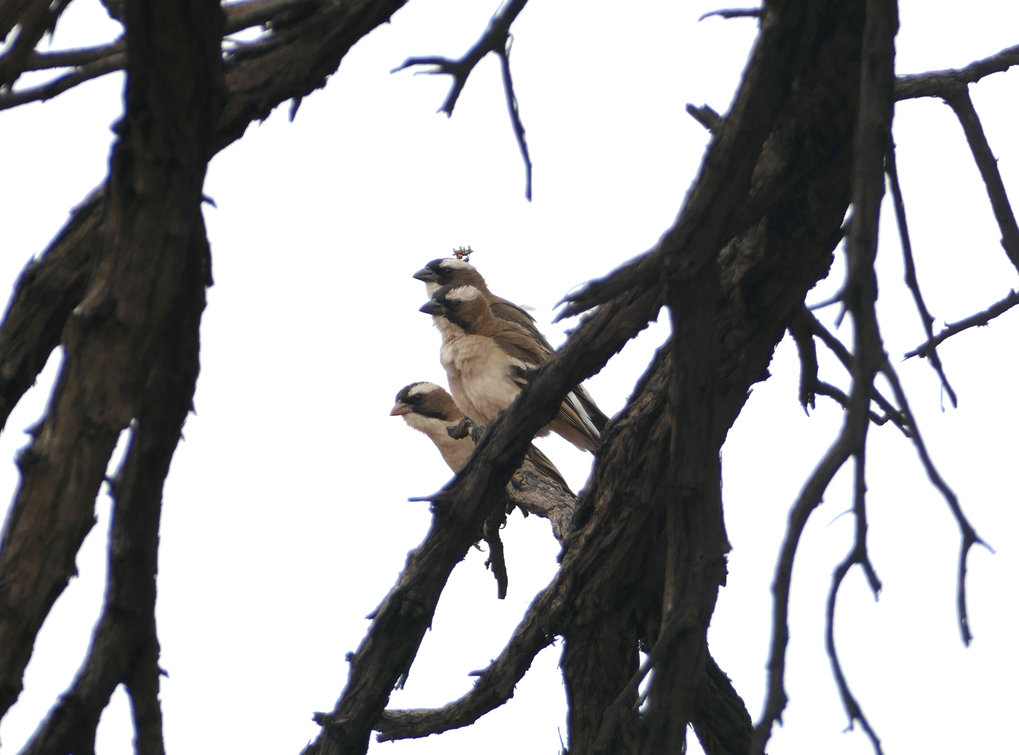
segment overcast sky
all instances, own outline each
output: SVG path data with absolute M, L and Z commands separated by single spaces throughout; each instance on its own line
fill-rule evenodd
M 195 403 L 165 489 L 158 602 L 166 747 L 171 752 L 296 752 L 317 734 L 311 712 L 331 709 L 346 681 L 345 655 L 359 644 L 375 608 L 430 525 L 427 505 L 406 500 L 437 491 L 451 475 L 427 440 L 387 414 L 397 389 L 416 380 L 445 383 L 422 285 L 410 276 L 426 262 L 467 244 L 494 292 L 530 307 L 554 344 L 568 324 L 552 326 L 553 306 L 568 290 L 647 250 L 672 223 L 703 155 L 708 135 L 683 110 L 687 103 L 727 109 L 757 29 L 753 20 L 696 19 L 716 7 L 699 2 L 531 3 L 516 22 L 511 62 L 534 165 L 534 200 L 524 200 L 524 171 L 508 121 L 496 60 L 484 60 L 469 81 L 452 119 L 437 114 L 449 81 L 391 70 L 413 55 L 461 55 L 483 31 L 496 3 L 414 0 L 352 51 L 325 89 L 304 100 L 293 124 L 283 108 L 213 160 L 205 187 L 215 282 L 202 326 L 202 368 Z M 961 404 L 952 410 L 925 362 L 897 360 L 924 337 L 902 279 L 901 256 L 889 211 L 879 261 L 882 329 L 933 455 L 978 531 L 997 551 L 974 548 L 969 561 L 971 648 L 962 647 L 954 609 L 959 531 L 904 439 L 889 426 L 872 430 L 868 473 L 871 556 L 885 589 L 875 603 L 858 571 L 847 578 L 838 606 L 837 640 L 848 680 L 889 753 L 1001 752 L 1013 738 L 1019 623 L 1014 596 L 1019 571 L 1016 466 L 1017 314 L 952 339 L 940 352 Z M 788 509 L 811 469 L 837 434 L 841 413 L 822 399 L 810 418 L 798 407 L 796 350 L 785 340 L 723 448 L 725 515 L 733 551 L 710 634 L 711 650 L 757 719 L 762 709 L 770 626 L 770 585 Z M 899 104 L 894 133 L 921 284 L 938 325 L 978 312 L 1017 286 L 972 161 L 950 109 L 934 101 Z M 1 280 L 11 284 L 28 259 L 43 250 L 76 204 L 104 178 L 123 79 L 111 75 L 41 104 L 3 112 Z M 533 597 L 554 576 L 558 548 L 546 521 L 512 515 L 504 532 L 510 595 L 500 602 L 483 553 L 473 550 L 456 569 L 396 707 L 438 706 L 462 694 L 503 645 Z M 806 531 L 793 584 L 786 715 L 768 751 L 775 755 L 870 752 L 862 732 L 848 732 L 824 650 L 823 615 L 830 574 L 853 542 L 847 473 L 841 474 Z M 5 751 L 17 751 L 81 664 L 102 599 L 109 499 L 97 502 L 98 521 L 78 557 L 79 576 L 60 599 L 42 632 L 20 701 L 0 727 Z M 960 66 L 1019 42 L 1019 7 L 1004 0 L 902 2 L 897 66 L 900 74 Z M 540 655 L 510 702 L 470 729 L 417 741 L 371 746 L 378 753 L 558 752 L 566 736 L 557 644 Z M 1013 202 L 1019 197 L 1019 73 L 993 76 L 972 90 Z M 668 328 L 665 315 L 588 385 L 609 415 L 619 412 Z M 13 415 L 0 442 L 0 482 L 6 501 L 19 482 L 12 458 L 44 407 L 57 366 L 56 359 Z M 102 41 L 117 33 L 95 0 L 76 0 L 60 23 L 53 49 Z M 131 752 L 127 698 L 119 691 L 100 727 L 100 755 Z M 577 490 L 587 479 L 592 457 L 552 438 L 540 443 Z M 840 265 L 809 299 L 819 302 L 839 288 Z M 824 378 L 847 385 L 829 359 Z

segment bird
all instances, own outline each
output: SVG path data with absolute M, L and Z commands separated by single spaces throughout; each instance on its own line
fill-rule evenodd
M 436 290 L 430 300 L 419 309 L 433 316 L 443 336 L 440 359 L 446 372 L 454 402 L 466 416 L 478 423 L 488 424 L 510 405 L 527 382 L 529 373 L 552 356 L 553 350 L 544 339 L 535 338 L 529 330 L 516 323 L 496 317 L 488 295 L 474 285 L 447 284 Z M 607 418 L 585 394 L 586 401 L 580 398 L 581 389 L 578 385 L 563 400 L 555 419 L 538 434 L 554 431 L 581 449 L 593 452 L 597 450 Z
M 408 426 L 423 433 L 430 438 L 451 470 L 456 474 L 465 464 L 476 446 L 473 438 L 468 434 L 458 439 L 451 436 L 447 429 L 461 422 L 464 416 L 449 393 L 441 387 L 431 382 L 420 381 L 405 385 L 396 395 L 395 402 L 390 412 L 390 416 L 402 416 Z M 557 482 L 565 491 L 570 489 L 561 474 L 543 452 L 532 444 L 525 457 L 540 471 Z
M 497 318 L 520 324 L 551 350 L 551 346 L 537 328 L 533 316 L 521 307 L 503 298 L 491 293 L 483 277 L 473 265 L 463 258 L 468 252 L 460 251 L 456 257 L 434 259 L 412 276 L 425 283 L 428 296 L 432 296 L 439 287 L 450 285 L 467 285 L 474 286 L 488 298 L 494 314 Z
M 463 414 L 447 391 L 432 382 L 415 382 L 404 387 L 396 394 L 395 403 L 390 412 L 390 416 L 402 416 L 408 426 L 423 433 L 430 438 L 451 470 L 456 473 L 464 466 L 474 449 L 475 443 L 469 435 L 456 439 L 447 432 L 447 428 L 461 422 Z

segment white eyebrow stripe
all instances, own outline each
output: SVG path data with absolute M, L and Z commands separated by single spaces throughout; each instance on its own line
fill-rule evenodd
M 427 382 L 420 382 L 412 387 L 408 392 L 408 397 L 426 393 L 429 393 L 439 389 L 439 386 L 433 383 Z
M 447 292 L 445 298 L 451 301 L 470 301 L 476 299 L 480 293 L 476 287 L 472 286 L 459 286 Z
M 446 269 L 474 269 L 472 265 L 465 261 L 454 258 L 447 258 L 449 259 L 444 259 L 439 263 L 439 267 Z

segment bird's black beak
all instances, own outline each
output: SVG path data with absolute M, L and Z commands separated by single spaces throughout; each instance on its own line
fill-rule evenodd
M 434 271 L 428 267 L 425 267 L 413 274 L 413 278 L 426 283 L 438 283 L 438 277 Z
M 434 300 L 430 300 L 419 308 L 419 311 L 436 316 L 442 315 L 446 312 L 444 306 L 440 303 Z

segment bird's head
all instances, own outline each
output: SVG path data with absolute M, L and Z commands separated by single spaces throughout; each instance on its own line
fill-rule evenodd
M 404 387 L 397 393 L 394 405 L 390 411 L 390 416 L 403 416 L 407 422 L 411 425 L 411 414 L 426 418 L 438 420 L 442 422 L 444 426 L 458 422 L 463 416 L 448 392 L 436 384 L 428 382 L 415 382 Z
M 423 268 L 415 273 L 413 277 L 425 283 L 430 296 L 440 287 L 450 285 L 470 285 L 487 292 L 485 281 L 475 267 L 465 260 L 454 257 L 437 259 L 430 262 Z
M 439 288 L 432 296 L 430 300 L 420 307 L 420 311 L 447 320 L 468 333 L 479 333 L 493 317 L 487 295 L 474 286 L 450 284 Z

